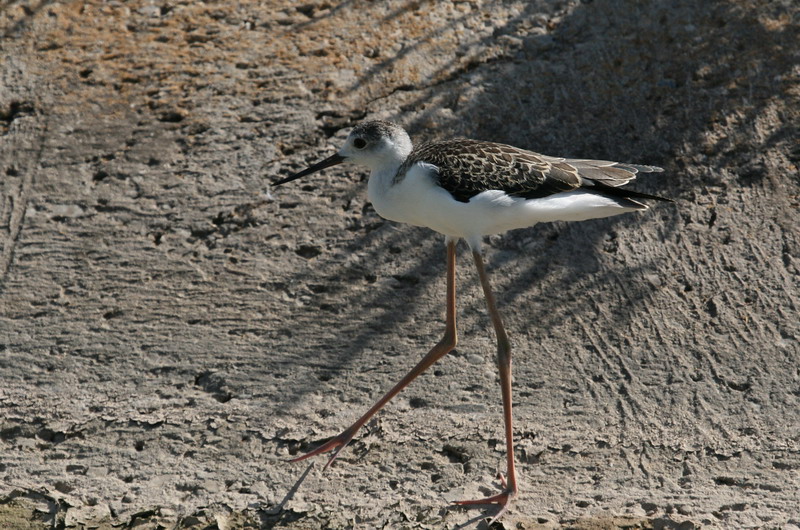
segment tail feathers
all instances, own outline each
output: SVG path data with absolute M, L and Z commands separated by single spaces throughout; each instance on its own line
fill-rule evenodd
M 663 171 L 661 167 L 621 163 L 599 160 L 577 159 L 568 159 L 567 163 L 576 168 L 582 178 L 608 185 L 614 187 L 622 186 L 635 179 L 638 173 L 654 173 Z

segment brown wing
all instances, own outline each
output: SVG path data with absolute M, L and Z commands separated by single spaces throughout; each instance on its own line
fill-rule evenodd
M 436 166 L 439 185 L 460 201 L 466 202 L 475 195 L 488 190 L 501 190 L 509 194 L 528 198 L 541 197 L 577 188 L 580 184 L 580 178 L 575 168 L 566 163 L 546 161 L 541 155 L 506 145 L 465 139 L 456 139 L 423 144 L 413 150 L 398 174 L 401 178 L 414 163 L 422 162 Z
M 626 197 L 659 198 L 627 190 L 615 189 L 635 178 L 637 172 L 662 171 L 656 167 L 631 165 L 599 160 L 567 159 L 547 156 L 503 144 L 464 139 L 449 140 L 425 143 L 414 149 L 398 172 L 398 178 L 402 178 L 410 167 L 417 162 L 428 163 L 436 168 L 439 186 L 446 190 L 458 201 L 467 202 L 475 195 L 488 190 L 500 190 L 510 195 L 526 198 L 539 198 L 580 188 L 621 198 Z

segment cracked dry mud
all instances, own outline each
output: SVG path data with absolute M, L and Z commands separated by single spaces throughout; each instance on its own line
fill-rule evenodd
M 437 340 L 443 328 L 444 246 L 437 234 L 380 220 L 366 201 L 364 170 L 343 166 L 269 194 L 268 182 L 331 153 L 351 125 L 366 117 L 395 119 L 419 139 L 458 135 L 501 141 L 551 154 L 663 165 L 665 174 L 642 177 L 634 187 L 676 199 L 642 214 L 571 224 L 546 224 L 488 239 L 485 252 L 514 350 L 515 441 L 522 492 L 502 524 L 507 528 L 800 528 L 800 347 L 798 343 L 799 100 L 798 7 L 793 1 L 410 1 L 159 2 L 0 2 L 0 527 L 279 528 L 448 528 L 481 526 L 480 511 L 448 507 L 449 501 L 489 494 L 504 458 L 493 337 L 468 253 L 462 247 L 458 269 L 460 346 L 399 396 L 363 431 L 328 473 L 285 461 L 342 430 L 398 379 Z

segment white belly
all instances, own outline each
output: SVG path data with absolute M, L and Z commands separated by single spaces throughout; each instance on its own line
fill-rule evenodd
M 631 211 L 636 209 L 621 206 L 614 199 L 579 190 L 561 193 L 538 199 L 527 199 L 510 196 L 499 190 L 488 190 L 473 197 L 467 202 L 458 202 L 446 190 L 439 188 L 428 169 L 422 164 L 411 168 L 402 180 L 392 185 L 389 176 L 372 174 L 369 184 L 369 198 L 379 215 L 390 220 L 427 227 L 453 238 L 464 238 L 474 249 L 479 247 L 482 236 L 500 233 L 513 229 L 528 227 L 540 222 L 555 221 L 575 221 L 612 216 Z

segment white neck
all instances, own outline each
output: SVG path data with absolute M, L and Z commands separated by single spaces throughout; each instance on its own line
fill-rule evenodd
M 371 167 L 370 175 L 368 183 L 368 194 L 371 201 L 375 202 L 373 198 L 375 193 L 382 195 L 386 193 L 391 186 L 393 181 L 405 159 L 405 157 L 402 158 L 384 159 L 381 163 Z
M 368 158 L 360 161 L 371 169 L 368 185 L 368 196 L 370 201 L 379 213 L 386 207 L 386 199 L 391 190 L 394 179 L 402 165 L 410 154 L 413 147 L 410 139 L 406 132 L 401 129 L 389 138 L 384 139 L 378 151 Z

